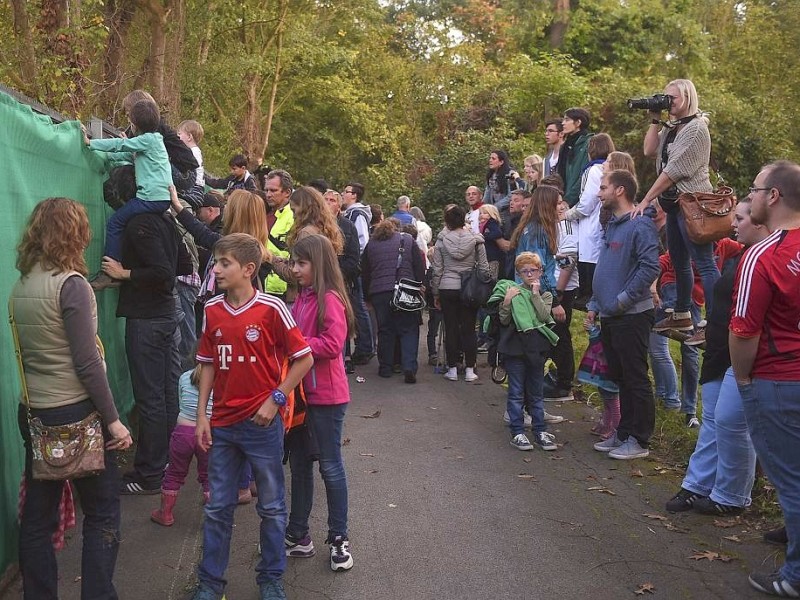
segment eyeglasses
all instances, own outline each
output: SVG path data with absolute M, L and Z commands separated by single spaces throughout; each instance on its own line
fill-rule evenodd
M 521 275 L 530 276 L 534 275 L 537 273 L 541 272 L 543 270 L 540 268 L 530 268 L 526 269 L 522 269 L 519 271 Z
M 346 189 L 341 193 L 346 194 L 353 194 L 354 192 L 350 189 Z
M 753 194 L 759 191 L 770 191 L 773 189 L 777 189 L 773 187 L 750 187 L 749 190 L 749 194 Z M 782 197 L 784 195 L 778 189 L 778 195 Z

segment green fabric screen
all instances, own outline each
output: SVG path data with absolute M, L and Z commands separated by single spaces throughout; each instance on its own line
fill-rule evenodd
M 0 576 L 17 560 L 17 499 L 23 460 L 23 447 L 17 424 L 17 410 L 20 394 L 19 378 L 8 320 L 7 300 L 19 273 L 15 270 L 16 247 L 32 209 L 42 198 L 64 196 L 80 201 L 86 206 L 93 230 L 93 238 L 85 256 L 90 272 L 99 268 L 107 213 L 111 212 L 103 201 L 102 186 L 105 176 L 100 163 L 91 160 L 89 152 L 84 149 L 79 122 L 73 121 L 56 124 L 48 117 L 37 114 L 8 95 L 0 93 L 0 177 L 3 193 L 0 203 L 4 213 L 0 223 L 0 340 L 0 417 L 0 486 Z M 113 289 L 98 293 L 99 333 L 105 345 L 109 379 L 121 415 L 126 416 L 133 404 L 124 348 L 124 319 L 115 318 L 117 294 Z

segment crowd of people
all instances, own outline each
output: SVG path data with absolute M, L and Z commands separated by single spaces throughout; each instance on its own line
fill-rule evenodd
M 255 501 L 261 521 L 257 580 L 262 600 L 285 598 L 282 581 L 287 558 L 308 558 L 316 552 L 309 528 L 316 461 L 326 489 L 331 570 L 349 570 L 354 564 L 348 533 L 348 489 L 341 449 L 343 425 L 350 396 L 348 375 L 377 359 L 377 376 L 417 384 L 420 329 L 427 321 L 428 364 L 439 367 L 445 381 L 478 381 L 478 354 L 487 351 L 494 381 L 507 383 L 506 420 L 514 449 L 553 451 L 559 446 L 547 427 L 564 419 L 545 412 L 545 401 L 571 401 L 576 379 L 597 387 L 604 409 L 592 432 L 601 438 L 593 448 L 618 461 L 647 457 L 655 425 L 657 397 L 666 409 L 680 410 L 699 437 L 681 488 L 665 508 L 717 515 L 737 514 L 749 505 L 757 458 L 778 491 L 787 527 L 771 536 L 787 544 L 786 564 L 775 574 L 751 574 L 750 584 L 769 595 L 800 597 L 797 461 L 800 332 L 797 298 L 800 258 L 800 166 L 782 160 L 765 166 L 736 208 L 732 224 L 737 236 L 699 244 L 689 235 L 679 195 L 711 191 L 709 125 L 691 80 L 674 80 L 665 87 L 670 107 L 651 112 L 643 152 L 656 161 L 657 180 L 641 195 L 634 162 L 606 133 L 592 133 L 590 112 L 574 107 L 544 124 L 545 154 L 525 156 L 521 176 L 503 149 L 491 150 L 485 180 L 466 189 L 464 204 L 443 199 L 441 232 L 432 231 L 423 211 L 402 195 L 387 218 L 380 204 L 365 204 L 366 186 L 351 180 L 339 192 L 321 178 L 299 186 L 287 170 L 260 168 L 251 174 L 245 156 L 233 156 L 228 177 L 217 179 L 203 173 L 201 124 L 189 119 L 172 131 L 149 93 L 135 90 L 123 102 L 131 126 L 125 138 L 83 141 L 87 159 L 102 163 L 128 200 L 109 220 L 101 269 L 91 280 L 82 255 L 91 238 L 86 211 L 76 201 L 51 197 L 36 206 L 20 244 L 17 265 L 21 275 L 11 299 L 30 402 L 20 408 L 20 429 L 26 444 L 25 500 L 21 513 L 20 562 L 26 598 L 57 598 L 56 560 L 51 541 L 65 489 L 64 480 L 43 481 L 33 477 L 32 417 L 52 426 L 79 421 L 96 410 L 104 423 L 106 467 L 98 476 L 75 480 L 84 513 L 84 595 L 114 599 L 113 573 L 119 541 L 120 495 L 160 495 L 150 518 L 160 526 L 172 526 L 179 493 L 195 459 L 205 507 L 204 539 L 195 600 L 223 598 L 235 505 Z M 120 475 L 114 454 L 132 445 L 131 433 L 118 418 L 98 346 L 95 292 L 119 287 L 117 316 L 126 318 L 125 347 L 137 414 L 133 469 Z M 589 348 L 574 348 L 570 327 L 575 309 L 584 312 Z M 680 380 L 669 351 L 669 337 L 682 338 Z M 288 454 L 292 503 L 286 507 L 283 461 Z M 702 384 L 702 419 L 697 417 L 698 387 Z M 113 175 L 133 165 L 133 178 Z M 485 290 L 485 299 L 475 302 L 475 289 Z

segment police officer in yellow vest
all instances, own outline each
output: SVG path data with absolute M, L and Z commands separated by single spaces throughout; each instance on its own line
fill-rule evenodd
M 271 211 L 268 220 L 270 225 L 267 249 L 275 255 L 288 259 L 290 254 L 286 241 L 294 222 L 294 216 L 289 201 L 293 188 L 293 179 L 287 171 L 278 169 L 270 171 L 265 178 L 265 191 L 267 203 Z M 264 292 L 286 299 L 287 283 L 274 272 L 266 277 L 264 284 Z

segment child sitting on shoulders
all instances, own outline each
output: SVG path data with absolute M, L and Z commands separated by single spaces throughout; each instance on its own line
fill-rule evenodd
M 554 436 L 546 431 L 543 391 L 545 362 L 550 351 L 558 343 L 558 336 L 549 328 L 554 322 L 550 314 L 553 297 L 549 292 L 540 293 L 540 281 L 542 274 L 542 262 L 538 254 L 531 252 L 522 252 L 516 257 L 515 268 L 523 283 L 519 284 L 509 280 L 498 281 L 488 304 L 499 303 L 499 314 L 501 329 L 497 350 L 504 355 L 504 364 L 508 378 L 507 410 L 511 435 L 511 445 L 519 450 L 531 450 L 535 447 L 524 433 L 523 407 L 532 416 L 533 443 L 543 450 L 553 451 L 557 449 Z
M 185 481 L 193 457 L 197 458 L 198 482 L 202 485 L 204 504 L 209 501 L 208 470 L 208 453 L 197 444 L 195 433 L 199 390 L 198 386 L 202 364 L 197 364 L 194 369 L 184 372 L 178 382 L 179 404 L 179 413 L 176 425 L 171 435 L 169 451 L 169 460 L 162 483 L 160 508 L 151 513 L 151 520 L 163 526 L 170 526 L 174 524 L 173 510 L 179 492 Z M 205 413 L 208 419 L 212 416 L 212 400 L 210 399 Z
M 202 152 L 199 146 L 204 136 L 204 130 L 201 124 L 195 120 L 185 120 L 178 125 L 177 132 L 179 138 L 192 152 L 199 166 L 196 170 L 196 180 L 195 185 L 204 187 L 205 183 L 203 161 Z
M 137 215 L 149 213 L 164 213 L 170 207 L 170 195 L 169 188 L 172 184 L 172 174 L 169 160 L 162 136 L 158 131 L 161 121 L 160 112 L 156 104 L 149 100 L 140 100 L 130 109 L 129 118 L 135 137 L 127 138 L 95 139 L 90 141 L 84 131 L 84 142 L 91 150 L 101 153 L 114 165 L 133 163 L 135 172 L 137 195 L 130 199 L 109 218 L 106 228 L 106 238 L 103 261 L 104 266 L 111 260 L 121 262 L 122 235 L 128 222 Z M 110 287 L 118 287 L 122 282 L 114 279 L 103 270 L 90 281 L 94 290 L 101 290 Z

